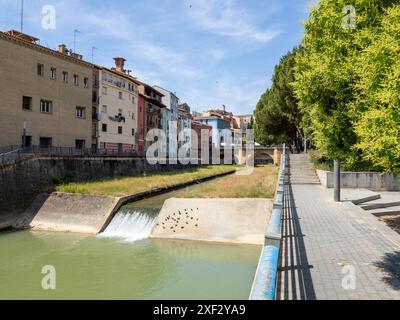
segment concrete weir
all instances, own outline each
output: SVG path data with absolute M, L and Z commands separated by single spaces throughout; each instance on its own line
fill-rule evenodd
M 45 196 L 39 196 L 32 205 L 16 223 L 15 228 L 30 228 L 37 231 L 64 232 L 82 233 L 89 234 L 97 234 L 102 231 L 104 227 L 120 206 L 121 198 L 110 197 L 106 196 L 90 196 L 62 193 L 52 193 L 51 195 Z
M 266 199 L 178 199 L 174 198 L 166 201 L 156 221 L 150 237 L 155 238 L 220 242 L 243 244 L 260 245 L 264 244 L 266 227 L 269 220 L 272 209 L 272 200 Z

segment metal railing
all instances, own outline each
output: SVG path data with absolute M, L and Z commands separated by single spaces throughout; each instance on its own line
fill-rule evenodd
M 34 156 L 40 156 L 44 157 L 48 156 L 55 157 L 127 157 L 125 158 L 139 157 L 136 150 L 127 151 L 125 150 L 114 150 L 106 149 L 86 148 L 63 147 L 47 146 L 31 146 L 24 148 L 19 146 L 0 147 L 0 165 L 5 165 Z
M 11 146 L 9 147 L 2 147 L 0 151 L 0 166 L 3 166 L 8 164 L 13 163 L 18 160 L 31 156 L 31 154 L 25 152 L 26 150 L 20 146 Z
M 21 146 L 19 145 L 11 145 L 13 146 L 8 146 L 0 147 L 0 154 L 8 153 L 14 151 L 21 149 Z
M 284 144 L 281 160 L 278 182 L 271 218 L 268 224 L 265 236 L 265 242 L 260 259 L 249 300 L 275 300 L 276 283 L 281 245 L 282 237 L 282 221 L 284 206 L 285 191 L 287 168 L 287 161 L 286 148 Z

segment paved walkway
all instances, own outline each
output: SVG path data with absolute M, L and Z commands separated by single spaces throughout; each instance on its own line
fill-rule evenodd
M 383 222 L 349 202 L 337 203 L 333 202 L 333 191 L 316 184 L 306 184 L 310 181 L 308 172 L 304 184 L 298 183 L 302 180 L 296 175 L 296 184 L 289 184 L 286 190 L 285 211 L 284 215 L 283 232 L 284 238 L 280 270 L 278 275 L 277 298 L 286 300 L 325 299 L 343 300 L 352 299 L 400 299 L 400 235 L 393 231 Z M 291 166 L 298 164 L 299 156 L 291 156 Z M 343 288 L 343 282 L 351 285 L 355 283 L 355 289 Z M 348 282 L 349 276 L 355 270 L 355 282 Z

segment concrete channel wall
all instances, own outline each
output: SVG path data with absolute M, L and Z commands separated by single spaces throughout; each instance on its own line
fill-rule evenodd
M 155 225 L 151 233 L 151 238 L 213 242 L 256 245 L 264 245 L 264 234 L 272 209 L 272 200 L 268 199 L 180 199 L 172 198 L 165 202 L 160 213 L 157 218 Z
M 53 192 L 56 183 L 68 181 L 80 182 L 85 181 L 94 181 L 108 178 L 137 175 L 138 174 L 168 171 L 182 169 L 183 165 L 149 165 L 144 158 L 104 158 L 98 157 L 94 158 L 88 157 L 36 157 L 25 159 L 6 166 L 0 167 L 0 217 L 10 213 L 20 213 L 30 206 L 36 197 L 40 194 Z
M 104 231 L 116 213 L 123 205 L 149 197 L 168 192 L 191 185 L 231 174 L 237 170 L 232 169 L 232 171 L 200 179 L 194 180 L 165 187 L 156 188 L 129 196 L 119 197 L 83 195 L 55 192 L 51 194 L 41 194 L 34 200 L 27 210 L 18 217 L 11 226 L 15 229 L 26 229 L 30 228 L 37 231 L 62 232 L 93 234 L 97 234 Z M 261 212 L 268 212 L 268 205 L 267 208 L 262 208 Z
M 274 300 L 275 298 L 277 275 L 282 236 L 282 218 L 284 206 L 287 160 L 286 151 L 282 155 L 277 189 L 274 202 L 271 216 L 265 234 L 265 240 L 252 288 L 249 300 Z
M 361 188 L 374 190 L 379 191 L 400 191 L 400 175 L 396 174 L 383 174 L 376 172 L 341 172 L 341 186 L 344 188 Z M 317 170 L 317 174 L 320 180 L 322 185 L 326 188 L 333 188 L 334 184 L 334 177 L 333 172 L 322 170 Z

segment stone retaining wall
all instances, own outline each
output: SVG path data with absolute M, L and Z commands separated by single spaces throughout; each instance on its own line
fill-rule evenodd
M 149 165 L 144 158 L 75 158 L 44 157 L 23 160 L 14 164 L 0 168 L 0 217 L 7 214 L 23 212 L 33 201 L 40 193 L 50 193 L 54 191 L 55 184 L 66 181 L 73 182 L 93 181 L 108 178 L 124 176 L 129 176 L 146 173 L 170 171 L 190 167 L 179 165 Z
M 382 190 L 389 191 L 400 191 L 400 176 L 397 174 L 383 174 L 375 172 L 341 172 L 341 186 L 344 188 L 362 188 L 374 190 L 378 191 Z M 316 170 L 321 183 L 325 188 L 333 188 L 334 184 L 334 177 L 333 172 L 321 170 Z

